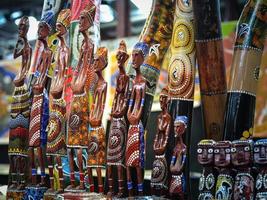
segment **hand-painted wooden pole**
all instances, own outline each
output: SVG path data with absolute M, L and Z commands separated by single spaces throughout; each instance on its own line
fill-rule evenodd
M 237 25 L 236 40 L 234 48 L 234 54 L 232 63 L 230 79 L 228 84 L 227 105 L 225 116 L 224 138 L 228 140 L 243 139 L 247 139 L 251 137 L 253 130 L 257 84 L 259 76 L 261 59 L 267 31 L 267 0 L 249 0 L 246 4 L 242 12 L 241 16 Z
M 195 79 L 195 44 L 194 39 L 193 18 L 192 1 L 188 1 L 176 0 L 172 37 L 171 44 L 168 51 L 170 55 L 168 63 L 169 63 L 168 72 L 168 81 L 169 95 L 171 100 L 169 108 L 171 116 L 174 120 L 178 116 L 187 116 L 187 127 L 186 131 L 183 136 L 183 141 L 187 148 L 187 152 L 189 152 L 190 144 L 190 139 L 193 104 L 194 87 Z M 186 191 L 184 191 L 186 197 L 190 190 L 189 169 L 189 158 L 186 159 L 186 164 L 184 173 L 186 181 Z M 169 146 L 174 147 L 175 144 L 170 140 Z M 174 130 L 172 130 L 170 137 L 173 138 Z
M 225 70 L 223 49 L 221 27 L 220 7 L 219 0 L 193 0 L 195 30 L 196 51 L 200 83 L 202 110 L 204 119 L 205 135 L 205 139 L 222 140 L 223 136 L 223 128 L 226 99 L 226 94 L 227 88 Z

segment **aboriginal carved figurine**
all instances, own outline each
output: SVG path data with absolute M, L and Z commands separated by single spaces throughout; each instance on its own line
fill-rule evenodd
M 119 69 L 119 74 L 117 78 L 117 83 L 115 95 L 113 102 L 111 113 L 111 125 L 109 137 L 108 141 L 107 154 L 107 167 L 108 183 L 109 187 L 108 196 L 112 196 L 114 194 L 113 185 L 113 176 L 112 169 L 117 167 L 118 181 L 118 197 L 122 197 L 124 192 L 124 170 L 125 164 L 124 160 L 125 156 L 125 149 L 127 133 L 127 127 L 125 117 L 127 111 L 127 107 L 129 86 L 129 77 L 126 73 L 124 67 L 125 63 L 129 57 L 126 46 L 125 42 L 122 40 L 120 43 L 119 48 L 116 55 L 118 67 Z
M 91 126 L 89 135 L 88 140 L 89 140 L 88 151 L 88 160 L 87 164 L 88 176 L 90 191 L 94 190 L 94 185 L 92 175 L 92 168 L 96 168 L 98 184 L 98 192 L 103 194 L 103 182 L 101 172 L 101 168 L 105 168 L 106 160 L 106 144 L 105 131 L 102 125 L 102 119 L 104 111 L 106 99 L 107 89 L 107 83 L 104 79 L 102 73 L 108 63 L 108 57 L 107 52 L 108 54 L 107 48 L 103 47 L 98 48 L 98 49 L 94 59 L 93 66 L 94 70 L 98 77 L 98 79 L 94 93 L 93 100 L 90 112 L 89 118 L 89 122 Z
M 43 148 L 46 146 L 47 134 L 46 130 L 48 122 L 49 114 L 49 107 L 47 90 L 45 88 L 47 77 L 47 70 L 51 63 L 52 57 L 52 52 L 47 44 L 47 38 L 51 30 L 51 20 L 53 17 L 53 12 L 47 12 L 41 20 L 38 27 L 38 39 L 43 46 L 43 50 L 40 55 L 38 59 L 35 73 L 36 81 L 33 86 L 33 98 L 30 117 L 29 138 L 29 149 L 30 159 L 32 174 L 32 183 L 34 187 L 37 183 L 36 177 L 37 175 L 37 167 L 35 163 L 35 158 L 34 149 L 37 149 L 38 154 L 37 155 L 41 171 L 41 182 L 38 186 L 45 186 L 45 173 L 44 156 L 44 152 Z
M 254 162 L 257 166 L 258 168 L 258 172 L 255 185 L 255 192 L 256 200 L 267 199 L 267 156 L 267 139 L 261 139 L 254 142 Z
M 229 141 L 218 141 L 214 146 L 214 164 L 216 168 L 217 166 L 219 173 L 217 179 L 215 197 L 215 199 L 222 200 L 232 200 L 234 181 L 234 172 L 231 168 L 231 142 Z
M 151 186 L 152 194 L 157 194 L 155 195 L 161 196 L 165 194 L 167 190 L 168 186 L 167 180 L 168 178 L 168 167 L 165 155 L 167 143 L 168 141 L 171 123 L 171 117 L 168 111 L 169 98 L 168 97 L 168 89 L 164 87 L 160 94 L 160 98 L 159 99 L 162 111 L 159 115 L 158 118 L 158 123 L 157 132 L 155 136 L 153 147 L 153 148 L 155 155 L 155 160 L 154 160 L 152 169 Z
M 63 170 L 62 169 L 61 156 L 67 156 L 66 143 L 66 132 L 65 128 L 66 124 L 66 103 L 63 94 L 63 87 L 65 79 L 64 75 L 67 67 L 70 53 L 69 49 L 66 45 L 66 42 L 64 37 L 70 24 L 70 9 L 63 9 L 59 14 L 56 25 L 57 36 L 59 40 L 59 44 L 55 56 L 57 66 L 55 71 L 50 90 L 50 92 L 52 99 L 49 121 L 47 128 L 48 133 L 47 154 L 48 165 L 50 180 L 50 188 L 48 192 L 54 191 L 54 172 L 53 174 L 54 166 L 54 159 L 56 159 L 57 164 L 57 168 L 59 175 L 59 185 L 58 192 L 62 192 L 64 188 Z
M 142 42 L 138 42 L 134 47 L 132 54 L 132 65 L 136 72 L 136 76 L 133 81 L 132 89 L 128 107 L 127 116 L 130 126 L 128 132 L 126 150 L 126 160 L 127 180 L 127 184 L 128 188 L 129 196 L 133 196 L 133 184 L 131 174 L 131 168 L 135 168 L 137 172 L 138 192 L 139 195 L 143 195 L 143 177 L 142 170 L 144 167 L 145 151 L 144 130 L 143 125 L 141 121 L 141 118 L 145 101 L 146 80 L 141 73 L 140 68 L 144 60 L 148 53 L 149 49 L 148 45 Z
M 199 181 L 199 193 L 198 200 L 213 200 L 214 198 L 215 187 L 216 181 L 216 176 L 214 168 L 213 169 L 214 163 L 214 149 L 215 141 L 210 139 L 204 139 L 206 140 L 201 140 L 198 144 L 198 150 L 197 148 L 198 157 L 198 161 L 203 167 L 203 171 Z
M 184 170 L 187 154 L 187 147 L 184 143 L 183 139 L 183 135 L 186 131 L 187 126 L 188 122 L 188 118 L 185 116 L 177 116 L 174 122 L 174 130 L 175 134 L 176 144 L 173 150 L 173 153 L 170 166 L 171 178 L 171 180 L 169 190 L 169 195 L 173 198 L 177 198 L 177 197 L 182 200 L 185 199 L 185 177 L 183 172 Z
M 236 200 L 244 199 L 245 200 L 253 200 L 254 198 L 254 179 L 252 175 L 252 170 L 251 166 L 253 162 L 253 156 L 252 152 L 253 146 L 253 141 L 251 140 L 235 140 L 232 142 L 231 155 L 231 161 L 234 167 L 237 171 L 236 178 L 235 176 L 234 192 L 233 199 Z
M 81 190 L 85 190 L 84 181 L 84 175 L 83 164 L 82 149 L 88 149 L 89 115 L 89 105 L 88 107 L 89 100 L 87 91 L 85 89 L 85 85 L 87 77 L 87 73 L 90 67 L 91 61 L 93 57 L 93 45 L 89 37 L 88 29 L 91 27 L 93 15 L 95 8 L 93 5 L 90 9 L 87 7 L 81 12 L 79 20 L 79 32 L 84 36 L 81 47 L 79 59 L 75 75 L 72 80 L 71 86 L 73 93 L 68 123 L 68 138 L 67 143 L 69 160 L 70 168 L 70 184 L 66 189 L 70 191 L 75 189 L 74 159 L 74 149 L 77 149 L 78 169 L 79 167 L 80 184 L 77 189 Z
M 30 66 L 32 51 L 27 39 L 27 34 L 29 27 L 29 18 L 25 16 L 20 19 L 19 26 L 19 35 L 16 46 L 14 52 L 14 59 L 22 55 L 22 61 L 21 68 L 18 75 L 15 78 L 14 83 L 15 87 L 14 92 L 12 98 L 10 118 L 9 126 L 10 130 L 9 135 L 9 142 L 8 153 L 10 161 L 10 169 L 9 184 L 8 189 L 16 189 L 20 190 L 25 188 L 26 180 L 25 174 L 27 171 L 28 145 L 28 130 L 29 126 L 30 104 L 29 93 L 26 86 L 24 82 Z

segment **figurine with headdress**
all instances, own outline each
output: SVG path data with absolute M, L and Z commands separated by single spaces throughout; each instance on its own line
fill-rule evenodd
M 115 95 L 112 106 L 111 115 L 111 126 L 108 140 L 107 153 L 107 167 L 108 183 L 109 187 L 108 196 L 112 196 L 114 194 L 113 185 L 113 177 L 112 168 L 117 168 L 118 180 L 118 197 L 122 197 L 124 192 L 124 181 L 125 153 L 125 149 L 127 133 L 127 126 L 125 118 L 126 117 L 127 109 L 129 86 L 129 76 L 125 72 L 124 66 L 129 56 L 127 53 L 126 43 L 122 40 L 120 43 L 116 56 L 119 70 L 119 74 L 117 78 Z
M 144 190 L 143 181 L 143 174 L 142 170 L 144 169 L 145 155 L 144 128 L 141 119 L 145 102 L 146 80 L 143 76 L 141 72 L 140 67 L 143 63 L 149 51 L 149 47 L 146 43 L 142 42 L 138 42 L 134 47 L 132 53 L 132 65 L 135 71 L 136 71 L 136 75 L 133 81 L 132 88 L 127 115 L 128 120 L 130 125 L 128 132 L 126 150 L 126 157 L 127 179 L 127 184 L 128 188 L 129 196 L 133 196 L 133 185 L 131 173 L 131 168 L 135 168 L 137 172 L 137 183 L 138 181 L 137 189 L 139 195 L 143 195 L 143 188 Z
M 38 186 L 45 186 L 45 175 L 44 152 L 44 147 L 46 146 L 47 138 L 47 127 L 49 116 L 49 110 L 48 93 L 46 89 L 47 71 L 51 63 L 52 57 L 52 53 L 51 49 L 47 46 L 47 38 L 51 31 L 51 25 L 53 17 L 53 12 L 47 11 L 43 17 L 40 21 L 38 27 L 38 40 L 42 47 L 42 51 L 35 54 L 35 58 L 33 58 L 37 60 L 36 70 L 34 74 L 36 80 L 33 86 L 33 97 L 30 117 L 29 136 L 29 148 L 31 168 L 32 178 L 31 182 L 33 186 L 37 185 L 37 167 L 35 161 L 35 157 L 34 150 L 37 149 L 37 159 L 38 159 L 41 171 L 41 182 Z
M 95 5 L 89 1 L 90 2 L 84 10 L 80 13 L 79 22 L 79 31 L 83 36 L 82 44 L 81 44 L 79 60 L 74 73 L 71 84 L 71 88 L 73 93 L 73 96 L 71 100 L 70 111 L 68 118 L 67 131 L 67 142 L 68 154 L 70 169 L 70 184 L 65 190 L 72 191 L 85 191 L 85 186 L 84 182 L 85 176 L 83 165 L 83 150 L 88 148 L 89 119 L 89 98 L 88 91 L 86 88 L 86 81 L 89 77 L 88 72 L 93 73 L 92 64 L 94 47 L 93 43 L 89 37 L 88 29 L 93 25 L 92 19 L 94 18 L 95 9 Z M 79 172 L 80 182 L 79 186 L 75 189 L 75 181 L 74 160 L 75 150 L 77 150 L 77 157 Z
M 56 28 L 57 36 L 59 40 L 59 44 L 56 51 L 54 56 L 56 61 L 56 69 L 53 78 L 50 91 L 51 97 L 50 113 L 49 122 L 47 128 L 48 133 L 47 150 L 46 152 L 47 156 L 49 173 L 50 181 L 50 189 L 45 193 L 54 192 L 54 159 L 56 159 L 58 173 L 59 175 L 59 183 L 58 192 L 62 192 L 64 188 L 64 184 L 63 173 L 62 168 L 61 157 L 67 155 L 66 142 L 66 131 L 65 127 L 66 123 L 66 104 L 63 93 L 65 77 L 64 77 L 66 69 L 67 69 L 70 52 L 65 40 L 64 36 L 67 32 L 70 25 L 70 9 L 63 9 L 59 14 L 57 19 Z
M 153 163 L 152 169 L 151 186 L 152 193 L 161 196 L 165 194 L 168 188 L 168 167 L 166 158 L 165 154 L 167 146 L 172 119 L 170 114 L 168 112 L 169 99 L 168 96 L 168 90 L 167 88 L 163 88 L 160 94 L 159 100 L 162 111 L 159 115 L 158 117 L 157 124 L 157 132 L 154 139 L 153 149 L 155 154 L 155 159 Z

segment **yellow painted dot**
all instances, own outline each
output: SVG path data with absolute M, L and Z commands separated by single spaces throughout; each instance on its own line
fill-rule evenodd
M 244 131 L 243 133 L 243 137 L 248 138 L 250 134 L 248 131 Z

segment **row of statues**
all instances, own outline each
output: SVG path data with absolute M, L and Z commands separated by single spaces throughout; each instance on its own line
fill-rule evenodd
M 203 172 L 199 181 L 199 200 L 207 199 L 236 200 L 244 199 L 245 200 L 251 200 L 255 199 L 258 200 L 267 198 L 267 180 L 266 169 L 267 159 L 266 155 L 267 145 L 267 139 L 261 139 L 255 142 L 248 140 L 220 141 L 216 142 L 210 139 L 206 139 L 199 142 L 197 151 L 198 155 L 198 161 L 203 167 Z

